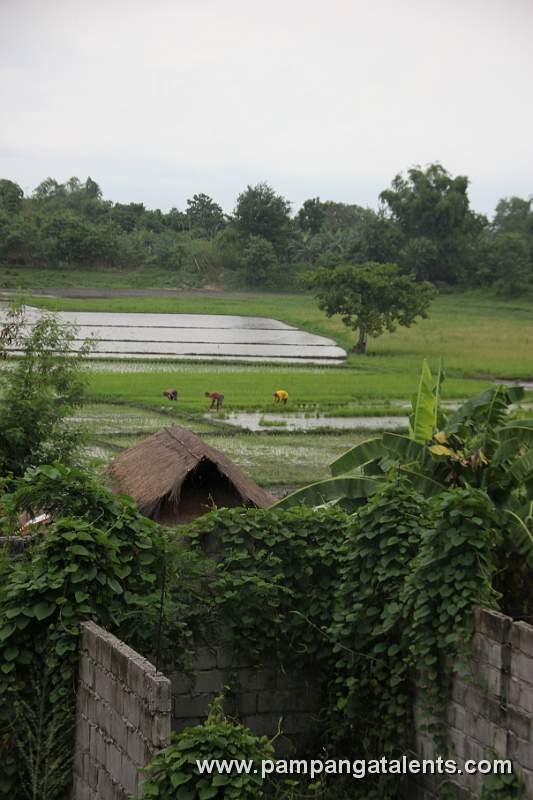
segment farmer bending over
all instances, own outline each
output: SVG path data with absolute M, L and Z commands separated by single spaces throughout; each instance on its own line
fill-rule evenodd
M 281 403 L 286 404 L 289 396 L 287 391 L 283 390 L 277 390 L 277 391 L 273 393 L 274 401 L 276 403 Z
M 172 401 L 177 401 L 178 397 L 178 391 L 175 389 L 168 389 L 163 392 L 163 395 Z
M 210 409 L 214 408 L 218 411 L 222 406 L 224 398 L 224 394 L 217 392 L 205 392 L 205 396 L 211 399 L 211 404 Z

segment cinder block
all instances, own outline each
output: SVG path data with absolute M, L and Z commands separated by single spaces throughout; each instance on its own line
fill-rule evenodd
M 140 767 L 145 766 L 145 742 L 144 738 L 139 731 L 135 730 L 136 731 L 130 731 L 129 733 L 125 750 L 130 760 L 136 765 Z
M 494 726 L 493 733 L 492 749 L 500 756 L 504 758 L 507 754 L 507 741 L 508 735 L 507 731 L 505 727 Z
M 496 642 L 485 635 L 477 632 L 474 636 L 472 646 L 476 659 L 487 663 L 501 671 L 503 663 L 502 650 L 504 646 L 501 642 Z
M 171 727 L 170 715 L 157 714 L 152 717 L 151 735 L 148 740 L 157 749 L 161 749 L 167 746 L 169 742 Z
M 75 775 L 73 785 L 72 793 L 72 797 L 76 800 L 92 800 L 90 788 L 80 776 Z
M 229 645 L 224 645 L 216 648 L 216 664 L 219 669 L 229 669 L 240 665 L 236 664 L 237 657 L 233 647 Z
M 94 691 L 97 696 L 105 701 L 110 702 L 112 701 L 112 692 L 114 684 L 111 674 L 101 669 L 99 665 L 96 665 L 94 673 Z
M 502 691 L 502 674 L 500 670 L 485 662 L 481 662 L 476 659 L 472 661 L 472 672 L 475 682 L 482 688 L 495 695 L 500 696 Z
M 113 707 L 118 714 L 124 714 L 124 699 L 127 695 L 127 693 L 124 689 L 123 685 L 117 680 L 112 681 L 111 688 L 111 695 L 109 701 L 109 705 Z
M 495 641 L 502 643 L 508 640 L 510 636 L 512 621 L 510 617 L 495 611 L 476 607 L 475 612 L 475 623 L 476 631 L 483 633 Z
M 122 752 L 113 742 L 107 743 L 106 752 L 106 764 L 105 762 L 106 769 L 111 777 L 116 781 L 120 782 L 122 766 Z
M 93 688 L 94 684 L 94 662 L 89 658 L 87 654 L 82 654 L 79 661 L 79 672 L 78 676 L 80 682 L 85 684 L 89 688 Z
M 196 670 L 208 670 L 217 668 L 217 650 L 206 647 L 199 647 L 196 653 Z
M 291 695 L 289 691 L 276 691 L 266 690 L 264 691 L 259 691 L 257 695 L 257 708 L 258 712 L 270 712 L 282 715 L 291 709 Z
M 473 726 L 466 725 L 466 733 L 471 735 L 482 745 L 488 748 L 492 745 L 494 730 L 494 725 L 487 718 L 479 716 L 472 716 Z
M 243 716 L 242 720 L 244 725 L 250 728 L 254 734 L 260 736 L 265 735 L 271 737 L 277 732 L 280 721 L 280 716 L 266 713 L 268 714 L 259 714 L 247 716 Z M 285 720 L 281 718 L 281 731 L 285 730 L 284 726 Z
M 255 714 L 257 711 L 257 693 L 253 692 L 240 692 L 237 698 L 237 711 L 239 715 L 244 715 Z
M 209 694 L 204 694 L 196 696 L 182 696 L 174 698 L 174 705 L 173 716 L 178 719 L 183 719 L 195 717 L 203 718 L 207 716 L 210 704 L 213 699 L 213 695 Z
M 533 748 L 528 740 L 522 739 L 517 737 L 515 747 L 514 760 L 522 767 L 533 772 Z
M 464 705 L 465 701 L 466 692 L 469 687 L 469 684 L 467 684 L 459 678 L 455 677 L 453 681 L 451 695 L 454 701 L 461 705 Z
M 182 672 L 176 672 L 171 675 L 172 695 L 190 693 L 193 690 L 194 678 Z
M 516 706 L 512 705 L 507 707 L 507 727 L 515 733 L 517 737 L 531 741 L 532 725 L 533 720 L 532 716 Z
M 225 677 L 218 668 L 198 671 L 195 676 L 194 687 L 194 692 L 201 693 L 207 692 L 212 693 L 219 693 L 223 688 L 226 683 Z
M 124 684 L 127 682 L 128 670 L 128 662 L 129 664 L 128 654 L 118 647 L 113 647 L 111 651 L 110 664 L 110 672 L 116 677 L 120 683 Z
M 160 713 L 169 714 L 171 713 L 172 700 L 171 681 L 160 673 L 159 675 L 150 677 L 148 681 L 147 692 L 146 698 L 148 703 L 148 708 L 151 713 L 160 712 Z
M 521 621 L 513 623 L 512 637 L 513 647 L 517 646 L 522 652 L 533 659 L 533 626 Z
M 521 651 L 513 650 L 511 660 L 511 672 L 513 677 L 530 685 L 533 685 L 533 658 Z
M 133 660 L 128 661 L 127 684 L 129 690 L 141 698 L 145 696 L 147 685 L 147 674 L 142 664 L 140 664 Z
M 252 669 L 240 669 L 237 674 L 237 678 L 240 686 L 243 691 L 249 691 L 274 690 L 276 686 L 276 670 L 273 668 L 261 668 L 256 670 Z
M 123 754 L 122 765 L 122 784 L 127 794 L 126 796 L 135 794 L 138 784 L 138 780 L 139 774 L 138 769 L 128 757 Z
M 97 640 L 97 645 L 95 659 L 102 669 L 109 672 L 111 667 L 111 661 L 112 643 L 106 634 L 108 634 L 104 630 Z

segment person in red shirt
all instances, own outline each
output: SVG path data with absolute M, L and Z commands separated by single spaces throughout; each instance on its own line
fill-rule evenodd
M 224 394 L 217 392 L 205 392 L 205 396 L 211 399 L 211 404 L 210 409 L 214 408 L 218 411 L 222 406 L 224 398 Z

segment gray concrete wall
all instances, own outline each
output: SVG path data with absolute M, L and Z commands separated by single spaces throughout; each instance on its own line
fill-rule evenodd
M 81 631 L 75 750 L 74 781 L 72 800 L 125 800 L 137 792 L 140 780 L 139 769 L 147 764 L 156 752 L 167 744 L 171 728 L 171 682 L 155 669 L 153 665 L 111 634 L 92 622 L 85 622 Z
M 209 705 L 217 694 L 224 690 L 226 711 L 237 717 L 257 735 L 273 736 L 281 728 L 282 734 L 275 741 L 277 755 L 305 754 L 322 733 L 319 712 L 324 703 L 316 677 L 308 670 L 301 672 L 284 670 L 273 663 L 258 667 L 243 655 L 239 655 L 228 646 L 212 646 L 198 649 L 196 660 L 190 673 L 175 672 L 171 675 L 173 699 L 172 726 L 176 732 L 187 726 L 201 723 L 207 715 Z
M 457 758 L 461 767 L 465 760 L 508 758 L 512 760 L 515 771 L 525 780 L 526 798 L 533 800 L 533 627 L 523 622 L 514 622 L 511 618 L 499 613 L 477 608 L 470 681 L 455 678 L 448 708 L 448 731 L 453 749 L 449 756 Z M 468 776 L 464 774 L 453 779 L 463 792 L 465 798 L 479 798 L 482 792 L 482 775 Z M 435 782 L 428 776 L 416 785 L 410 784 L 408 799 L 429 800 L 438 796 Z M 417 733 L 417 747 L 419 755 L 426 758 L 433 758 L 438 754 L 431 740 L 425 734 Z

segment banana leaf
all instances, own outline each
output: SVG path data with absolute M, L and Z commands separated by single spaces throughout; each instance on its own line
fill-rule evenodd
M 377 478 L 359 477 L 352 477 L 332 478 L 311 484 L 296 491 L 274 504 L 273 508 L 288 508 L 301 505 L 315 507 L 329 503 L 349 499 L 363 502 L 383 484 L 383 480 Z
M 344 474 L 364 465 L 379 458 L 385 454 L 385 449 L 383 444 L 382 437 L 376 437 L 368 439 L 353 447 L 330 464 L 330 470 L 333 476 L 338 476 Z
M 445 429 L 447 433 L 458 433 L 463 426 L 474 419 L 478 420 L 482 419 L 484 425 L 488 428 L 497 426 L 505 420 L 508 408 L 513 403 L 521 399 L 524 395 L 524 388 L 519 386 L 509 387 L 500 385 L 486 390 L 463 403 L 450 417 Z
M 382 436 L 383 443 L 386 449 L 403 461 L 403 463 L 410 463 L 422 458 L 426 450 L 425 445 L 412 439 L 405 435 L 386 432 Z
M 529 478 L 530 478 L 533 472 L 533 450 L 529 450 L 522 456 L 515 461 L 509 468 L 509 472 L 515 479 L 519 483 L 523 483 Z
M 410 481 L 417 490 L 427 497 L 432 497 L 446 490 L 448 486 L 428 476 L 404 467 L 401 468 L 403 474 L 407 475 Z
M 529 565 L 533 567 L 533 544 L 532 521 L 533 503 L 530 503 L 518 512 L 508 508 L 504 510 L 507 526 L 507 531 L 508 537 L 514 549 L 521 555 L 526 558 Z
M 432 438 L 436 426 L 437 414 L 437 398 L 434 392 L 433 379 L 426 360 L 424 358 L 417 393 L 412 399 L 413 411 L 409 419 L 409 432 L 410 438 L 417 442 L 422 443 Z

